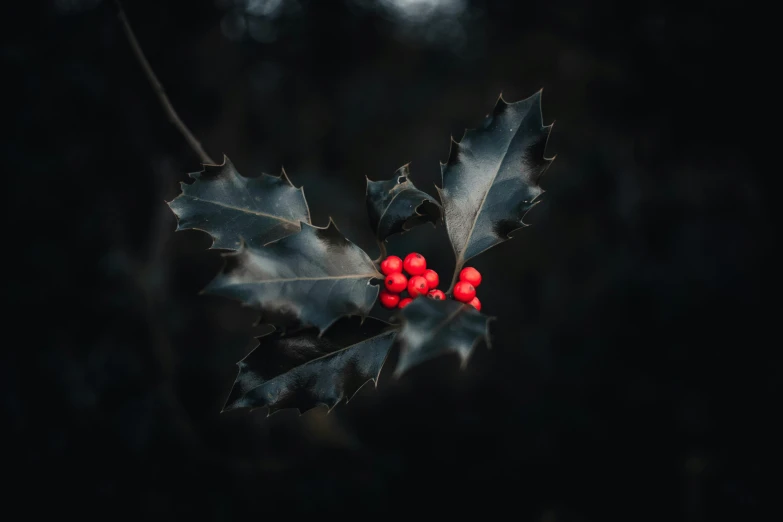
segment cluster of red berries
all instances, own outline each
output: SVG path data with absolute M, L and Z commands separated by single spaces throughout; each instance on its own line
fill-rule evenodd
M 388 256 L 380 264 L 381 271 L 386 277 L 384 283 L 385 289 L 381 290 L 379 298 L 382 305 L 386 308 L 404 308 L 414 299 L 423 295 L 433 299 L 440 300 L 446 299 L 444 292 L 438 289 L 439 279 L 438 273 L 426 267 L 426 260 L 421 254 L 411 253 L 403 260 L 396 256 Z M 453 295 L 454 299 L 469 304 L 479 311 L 482 305 L 476 296 L 476 287 L 481 283 L 481 275 L 475 268 L 468 267 L 461 270 L 459 275 L 460 281 L 454 286 Z M 407 289 L 408 297 L 401 296 Z M 407 278 L 403 270 L 410 276 Z

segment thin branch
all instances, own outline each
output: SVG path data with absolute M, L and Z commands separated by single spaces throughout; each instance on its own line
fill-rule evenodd
M 166 94 L 162 85 L 155 74 L 146 58 L 130 25 L 124 10 L 119 0 L 114 0 L 118 11 L 118 16 L 123 26 L 125 34 L 134 53 L 145 73 L 167 115 L 170 122 L 179 130 L 195 153 L 200 157 L 202 163 L 209 164 L 216 164 L 204 150 L 199 142 L 193 135 L 177 114 Z

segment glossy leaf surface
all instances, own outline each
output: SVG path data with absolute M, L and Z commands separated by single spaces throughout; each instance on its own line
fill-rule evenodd
M 209 233 L 213 239 L 212 249 L 237 250 L 243 239 L 249 246 L 256 247 L 300 231 L 300 222 L 310 223 L 310 214 L 302 188 L 295 188 L 283 171 L 279 177 L 264 174 L 255 178 L 247 178 L 241 175 L 226 157 L 222 165 L 205 165 L 203 171 L 189 174 L 195 181 L 191 184 L 181 183 L 182 193 L 168 204 L 179 220 L 177 230 L 194 229 Z
M 440 217 L 441 211 L 440 206 L 436 200 L 426 193 L 416 188 L 409 178 L 409 166 L 405 165 L 396 171 L 390 180 L 376 181 L 367 180 L 366 203 L 371 226 L 378 240 L 383 241 L 391 235 L 409 230 L 415 226 L 429 222 L 435 224 Z
M 509 105 L 501 97 L 481 129 L 468 130 L 460 142 L 452 142 L 448 162 L 441 165 L 443 187 L 438 189 L 444 210 L 444 221 L 457 258 L 457 267 L 461 267 L 466 260 L 508 239 L 511 232 L 524 226 L 523 217 L 537 202 L 536 198 L 543 192 L 537 183 L 552 160 L 543 156 L 551 126 L 544 126 L 541 111 L 541 91 L 526 99 Z
M 244 408 L 255 408 L 267 406 L 270 414 L 280 409 L 296 408 L 302 413 L 322 403 L 331 409 L 343 400 L 348 401 L 366 382 L 377 380 L 388 353 L 394 341 L 398 329 L 382 321 L 375 319 L 368 319 L 362 323 L 358 318 L 343 318 L 320 337 L 317 328 L 306 329 L 287 337 L 278 331 L 258 338 L 259 344 L 248 356 L 238 363 L 239 372 L 223 411 Z
M 235 253 L 226 254 L 223 270 L 207 287 L 203 292 L 232 298 L 265 312 L 267 322 L 283 326 L 315 326 L 322 332 L 341 316 L 352 315 L 366 316 L 378 295 L 379 286 L 371 284 L 371 280 L 383 278 L 365 252 L 344 237 L 331 220 L 327 227 L 319 228 L 303 223 L 301 231 L 260 248 L 243 246 Z
M 455 353 L 460 357 L 461 365 L 465 366 L 475 346 L 483 339 L 489 346 L 489 321 L 493 319 L 477 311 L 472 307 L 450 299 L 444 301 L 425 298 L 418 298 L 401 310 L 402 327 L 397 338 L 401 347 L 399 358 L 394 375 L 399 376 L 414 366 L 444 354 Z

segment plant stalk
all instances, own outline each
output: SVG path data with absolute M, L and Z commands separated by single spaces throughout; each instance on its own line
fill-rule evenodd
M 181 133 L 191 148 L 199 157 L 204 164 L 216 164 L 206 152 L 205 152 L 200 143 L 182 121 L 176 112 L 167 96 L 163 87 L 148 62 L 133 31 L 123 8 L 119 0 L 114 0 L 118 11 L 118 17 L 122 24 L 125 34 L 134 53 L 166 113 L 169 120 Z
M 460 261 L 458 260 L 455 266 L 453 274 L 452 280 L 448 289 L 445 293 L 450 295 L 455 285 L 458 280 L 459 274 L 464 264 L 464 261 Z
M 373 261 L 377 266 L 387 255 L 387 252 L 385 243 L 383 241 L 377 240 L 375 241 L 377 242 L 379 249 L 380 253 L 378 258 Z

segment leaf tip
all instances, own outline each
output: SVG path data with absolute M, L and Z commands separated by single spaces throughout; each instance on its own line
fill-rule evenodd
M 329 230 L 333 228 L 334 230 L 339 231 L 335 221 L 331 215 L 328 218 L 328 222 L 326 226 L 324 228 L 325 230 Z
M 410 166 L 412 162 L 409 161 L 400 167 L 395 171 L 395 175 L 397 176 L 401 176 L 407 178 L 410 176 Z M 398 183 L 400 183 L 399 181 L 398 179 Z
M 458 161 L 460 150 L 460 143 L 455 140 L 452 135 L 450 138 L 450 145 L 449 154 L 446 163 L 446 167 L 455 165 Z
M 503 95 L 502 90 L 497 99 L 492 112 L 488 117 L 496 116 L 503 111 L 508 107 L 514 103 L 507 102 Z M 486 126 L 490 121 L 485 121 Z
M 341 403 L 343 399 L 343 397 L 339 397 L 331 406 L 329 404 L 325 403 L 324 403 L 327 407 L 326 415 L 329 415 L 337 406 L 337 405 Z
M 298 187 L 295 186 L 290 179 L 287 174 L 284 167 L 282 165 L 281 168 L 281 172 L 278 178 L 287 183 L 290 187 L 298 190 L 302 190 L 303 188 L 302 186 Z
M 237 385 L 241 376 L 241 374 L 237 376 L 237 377 L 227 398 L 224 404 L 221 409 L 220 413 L 226 413 L 237 410 L 244 407 L 247 407 L 247 404 L 243 400 L 243 396 L 237 396 Z

